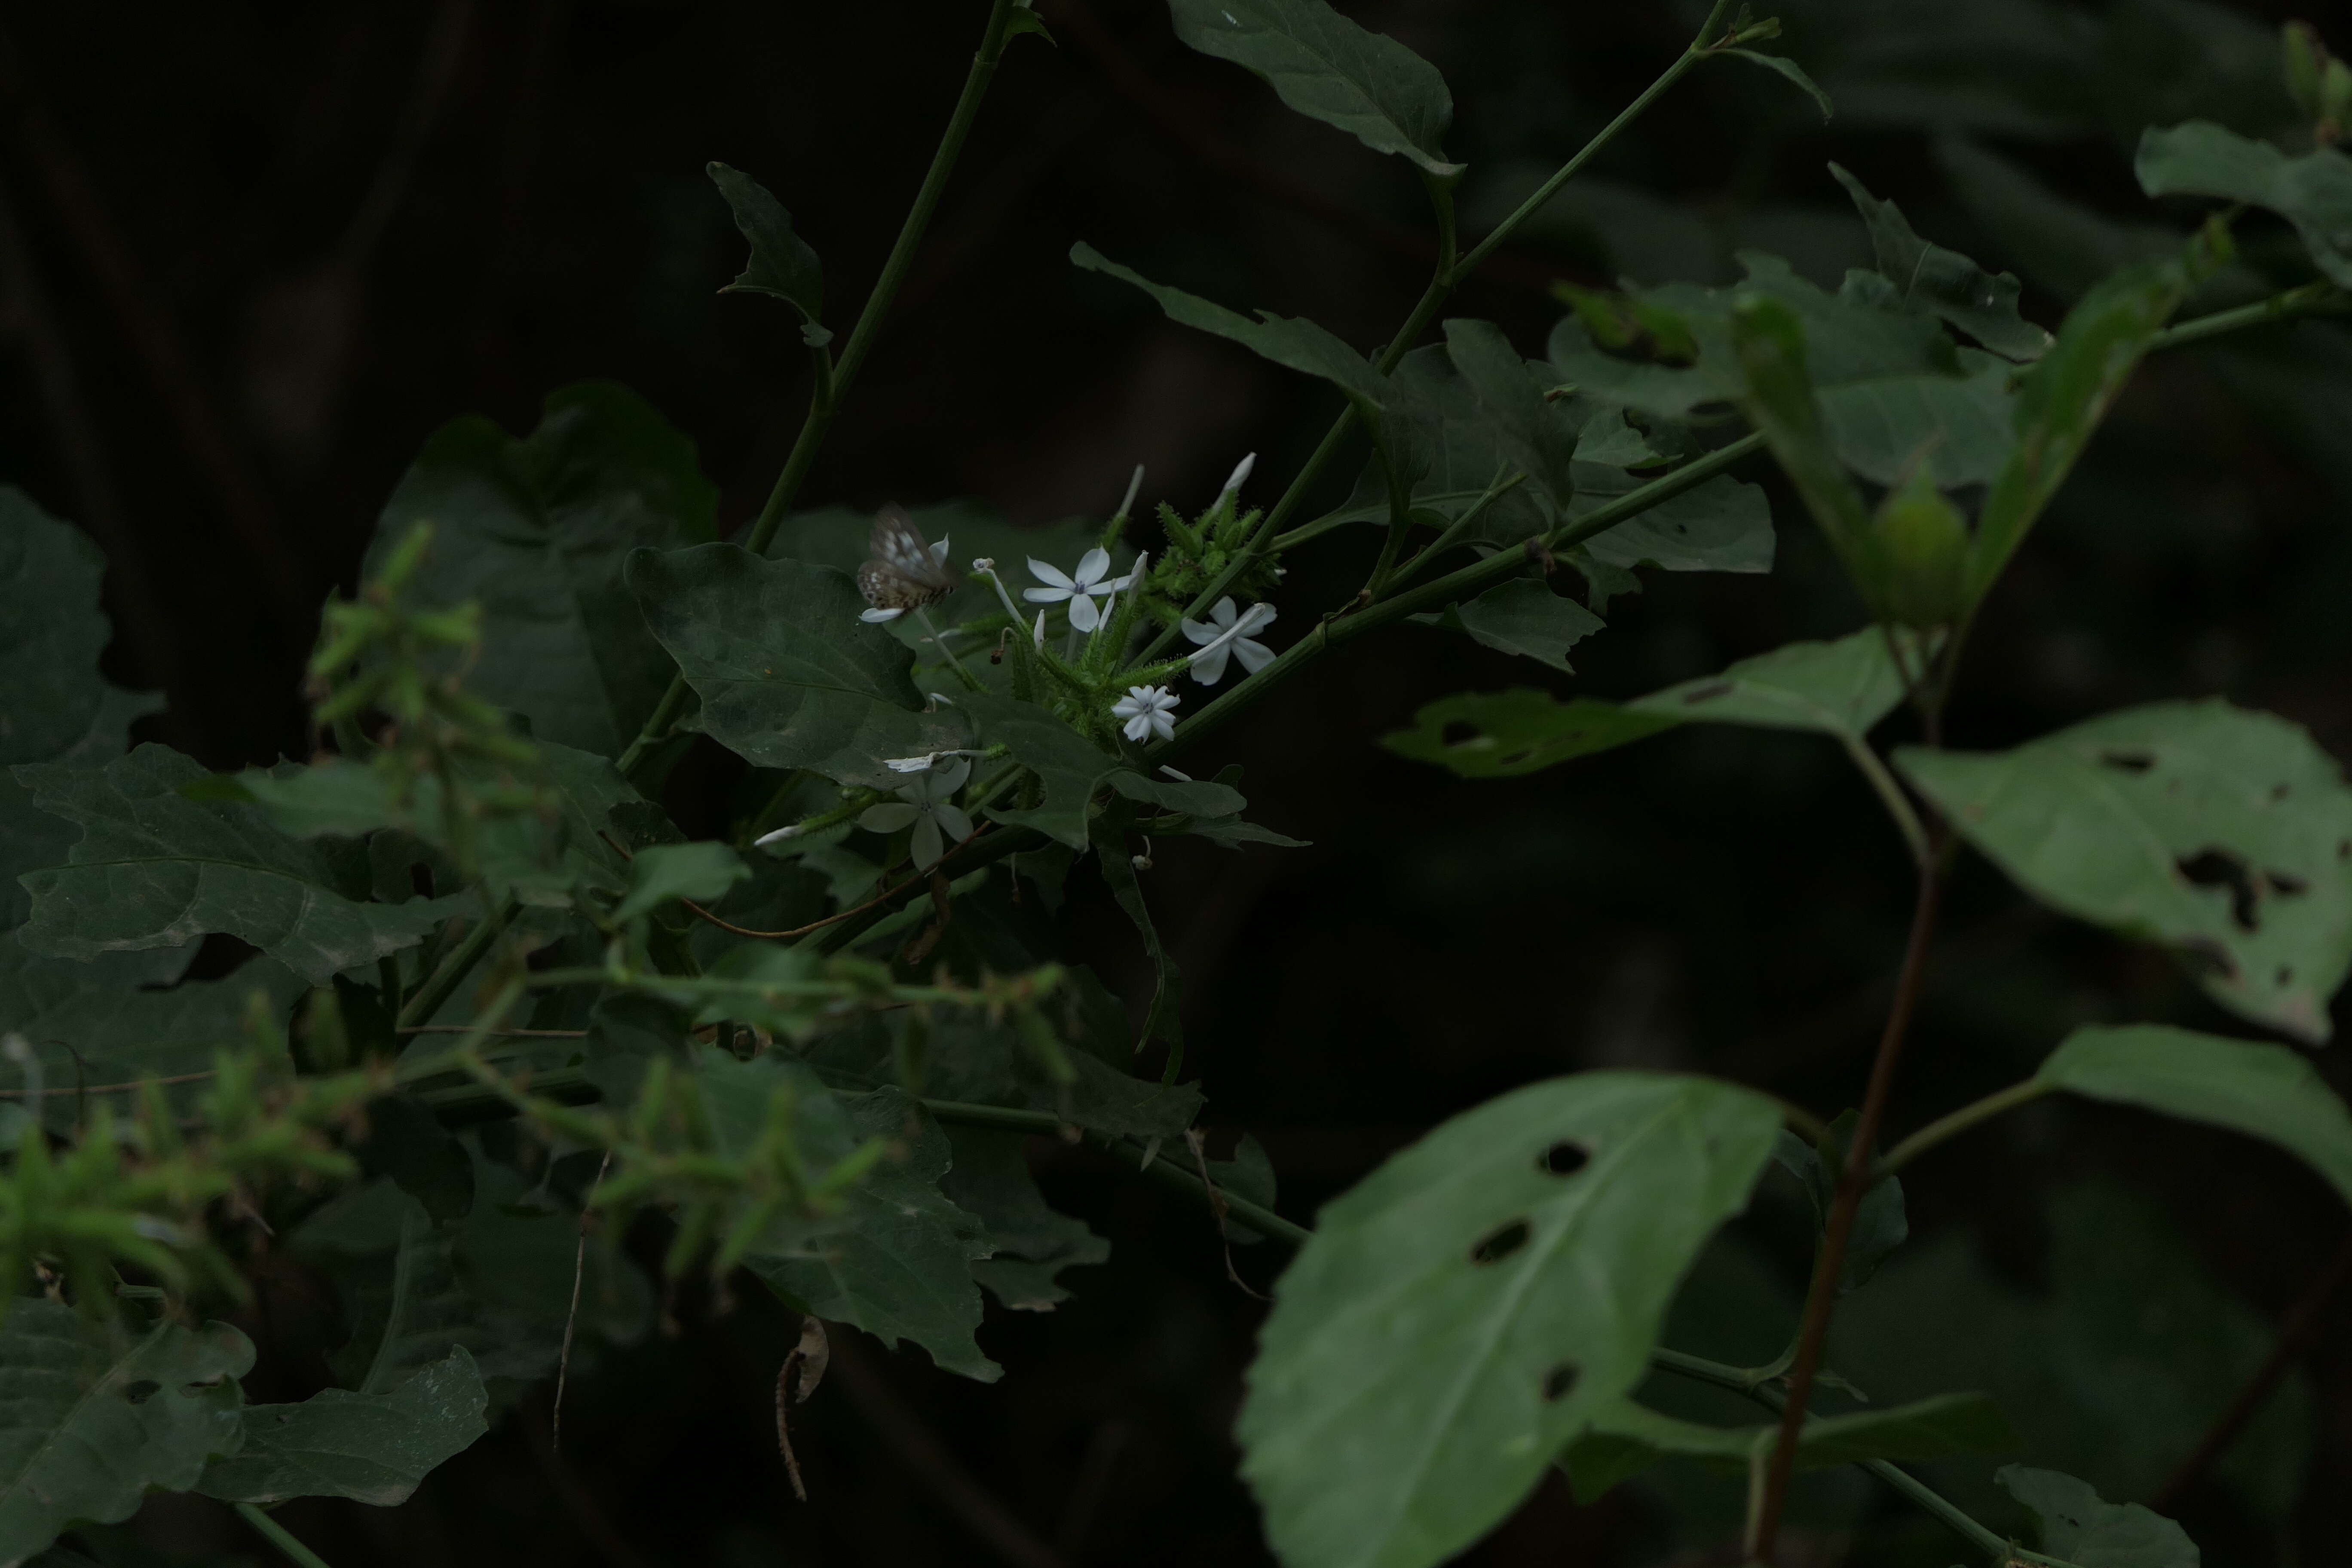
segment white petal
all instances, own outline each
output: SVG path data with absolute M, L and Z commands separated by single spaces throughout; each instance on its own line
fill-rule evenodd
M 897 619 L 906 612 L 901 608 L 869 608 L 860 613 L 859 619 L 866 623 L 885 623 Z
M 1027 562 L 1028 570 L 1041 582 L 1066 591 L 1075 590 L 1078 585 L 1058 568 L 1034 558 L 1029 558 Z
M 1244 635 L 1253 634 L 1271 625 L 1278 617 L 1278 611 L 1269 603 L 1262 601 L 1254 605 L 1240 617 L 1237 629 Z
M 1186 638 L 1197 645 L 1205 646 L 1217 640 L 1220 632 L 1216 626 L 1193 620 L 1188 617 L 1180 621 L 1180 628 Z
M 1075 580 L 1078 585 L 1087 586 L 1097 584 L 1108 569 L 1110 561 L 1108 552 L 1099 546 L 1088 550 L 1081 558 L 1076 570 Z
M 1149 716 L 1148 723 L 1150 729 L 1155 731 L 1161 740 L 1172 740 L 1174 731 L 1174 719 L 1165 711 L 1158 711 Z
M 1232 645 L 1232 650 L 1248 673 L 1255 674 L 1265 668 L 1276 657 L 1273 651 L 1261 643 L 1246 638 L 1237 638 Z
M 1029 603 L 1043 604 L 1056 603 L 1080 595 L 1075 587 L 1028 587 L 1024 590 L 1024 599 Z
M 957 757 L 951 765 L 930 774 L 925 782 L 930 799 L 939 800 L 950 796 L 964 785 L 971 774 L 972 764 L 969 757 Z
M 1072 595 L 1069 602 L 1069 619 L 1072 629 L 1083 633 L 1091 633 L 1102 623 L 1102 614 L 1093 598 L 1082 592 Z
M 944 564 L 948 557 L 950 540 L 944 536 L 931 547 L 929 552 L 932 563 L 936 565 Z
M 1221 496 L 1237 491 L 1248 479 L 1254 468 L 1256 454 L 1252 452 L 1240 460 L 1227 479 Z
M 1122 732 L 1129 741 L 1142 742 L 1153 728 L 1152 718 L 1150 714 L 1139 711 L 1125 725 Z
M 762 847 L 801 836 L 803 829 L 800 824 L 791 824 L 772 831 L 758 837 L 753 841 L 754 847 Z
M 962 808 L 947 803 L 935 805 L 931 815 L 949 838 L 959 843 L 971 836 L 974 830 L 971 819 Z
M 933 866 L 942 858 L 943 852 L 940 826 L 929 814 L 924 814 L 916 823 L 910 837 L 910 848 L 916 867 L 919 869 Z
M 894 802 L 873 805 L 857 818 L 858 826 L 869 831 L 883 834 L 893 833 L 913 822 L 919 815 L 918 808 L 912 805 Z
M 1231 628 L 1238 618 L 1235 604 L 1231 595 L 1222 597 L 1211 609 L 1212 619 L 1220 629 Z
M 936 761 L 938 753 L 932 752 L 911 757 L 885 759 L 885 765 L 894 772 L 904 773 L 918 773 L 927 772 Z
M 1046 612 L 1041 609 L 1037 616 L 1034 634 L 1034 645 L 1041 650 L 1044 646 Z
M 1183 773 L 1170 765 L 1162 764 L 1159 771 L 1163 774 L 1178 782 L 1189 784 L 1194 782 L 1192 776 Z
M 1192 656 L 1191 672 L 1193 679 L 1202 684 L 1213 686 L 1223 679 L 1226 670 L 1231 645 L 1219 641 Z

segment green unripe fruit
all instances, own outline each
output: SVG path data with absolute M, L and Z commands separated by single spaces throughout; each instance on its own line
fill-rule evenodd
M 1880 504 L 1874 524 L 1885 573 L 1883 587 L 1885 613 L 1896 623 L 1923 630 L 1950 625 L 1962 612 L 1964 569 L 1970 537 L 1964 518 L 1934 484 L 1932 474 L 1924 464 Z

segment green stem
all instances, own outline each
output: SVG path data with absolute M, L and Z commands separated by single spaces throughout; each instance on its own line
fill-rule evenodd
M 1387 581 L 1386 591 L 1396 592 L 1411 582 L 1422 570 L 1456 544 L 1500 498 L 1527 479 L 1525 473 L 1515 471 L 1493 484 L 1443 531 L 1437 539 L 1402 564 Z
M 2346 292 L 2331 282 L 2320 281 L 2293 289 L 2254 303 L 2213 313 L 2166 328 L 2148 342 L 2149 352 L 2179 347 L 2245 328 L 2294 318 L 2343 306 L 2348 300 Z
M 267 1539 L 291 1561 L 304 1568 L 330 1568 L 329 1564 L 262 1510 L 250 1503 L 240 1502 L 234 1505 L 236 1512 L 258 1533 Z
M 830 359 L 821 346 L 813 351 L 820 361 L 808 410 L 787 459 L 748 535 L 745 545 L 752 553 L 764 555 L 815 460 L 841 402 L 870 353 L 877 334 L 908 272 L 945 188 L 971 131 L 1007 42 L 1013 0 L 993 0 L 982 37 L 952 113 L 892 248 L 837 361 Z M 617 760 L 620 772 L 630 777 L 654 746 L 667 736 L 685 707 L 690 690 L 682 674 L 674 677 L 651 718 Z
M 520 906 L 510 899 L 495 913 L 478 922 L 409 998 L 399 1013 L 396 1023 L 402 1027 L 428 1022 L 514 918 Z
M 1928 1150 L 1983 1122 L 2054 1091 L 2050 1086 L 2031 1079 L 1970 1103 L 1932 1121 L 1898 1143 L 1879 1161 L 1873 1180 L 1882 1175 L 1890 1175 Z
M 1906 842 L 1916 866 L 1925 868 L 1931 850 L 1927 832 L 1911 803 L 1889 770 L 1863 737 L 1850 733 L 1840 736 L 1845 750 L 1885 805 Z

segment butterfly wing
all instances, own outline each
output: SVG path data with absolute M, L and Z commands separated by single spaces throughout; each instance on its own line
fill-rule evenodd
M 859 569 L 856 578 L 861 592 L 870 605 L 884 609 L 915 609 L 939 601 L 955 586 L 956 577 L 940 561 L 918 527 L 901 508 L 892 505 L 884 507 L 875 521 L 870 542 L 870 557 Z

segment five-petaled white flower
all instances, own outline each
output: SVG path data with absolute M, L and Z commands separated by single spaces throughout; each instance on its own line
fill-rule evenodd
M 1067 600 L 1070 626 L 1077 632 L 1092 632 L 1104 619 L 1095 599 L 1110 597 L 1128 586 L 1130 577 L 1105 580 L 1111 564 L 1108 551 L 1099 547 L 1088 550 L 1080 559 L 1075 575 L 1066 574 L 1055 566 L 1032 557 L 1027 563 L 1030 572 L 1047 586 L 1025 588 L 1024 597 L 1032 604 L 1051 604 Z
M 912 824 L 910 846 L 917 869 L 927 868 L 943 858 L 949 839 L 958 843 L 972 835 L 973 824 L 964 810 L 950 803 L 950 797 L 965 784 L 972 769 L 970 758 L 960 756 L 934 763 L 897 792 L 899 801 L 880 803 L 866 809 L 857 819 L 861 828 L 887 835 Z
M 1183 635 L 1198 647 L 1190 656 L 1193 679 L 1210 686 L 1220 682 L 1226 670 L 1229 656 L 1237 657 L 1247 673 L 1255 674 L 1275 658 L 1273 651 L 1251 637 L 1273 623 L 1277 613 L 1272 605 L 1261 602 L 1238 614 L 1233 598 L 1225 595 L 1213 606 L 1210 624 L 1185 618 L 1180 623 Z
M 1128 740 L 1139 742 L 1155 734 L 1161 740 L 1172 739 L 1174 725 L 1172 711 L 1182 700 L 1163 686 L 1130 686 L 1127 694 L 1111 708 L 1114 716 L 1127 721 L 1122 731 Z

